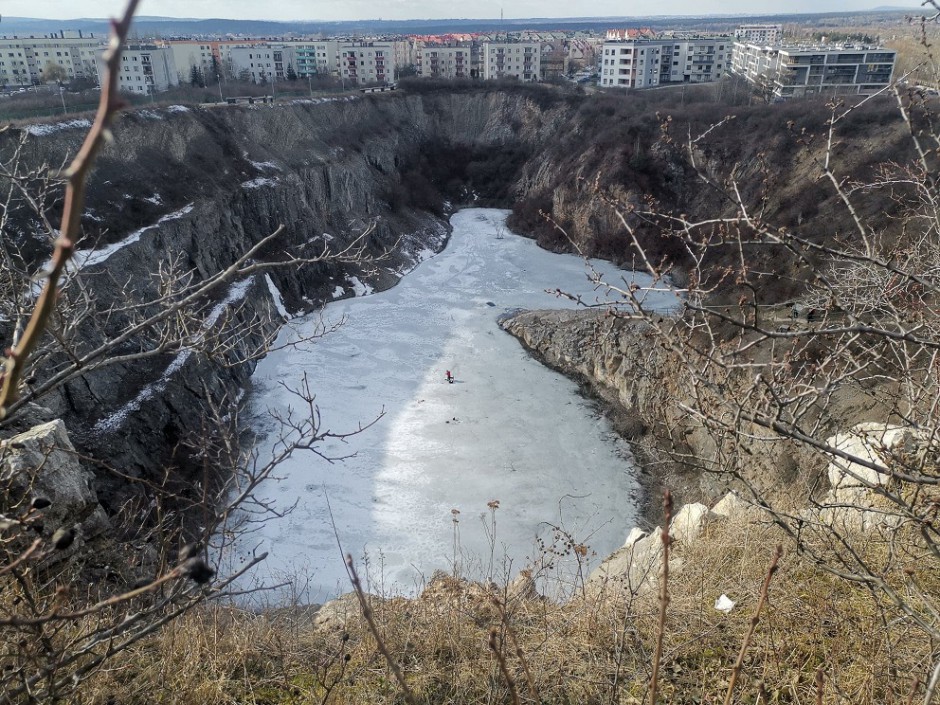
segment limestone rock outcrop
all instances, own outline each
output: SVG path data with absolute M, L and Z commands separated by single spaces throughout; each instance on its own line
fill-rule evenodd
M 79 538 L 89 539 L 108 529 L 109 522 L 94 490 L 92 473 L 82 466 L 70 440 L 64 423 L 58 419 L 35 427 L 0 443 L 0 479 L 5 507 L 0 507 L 3 512 L 14 513 L 25 509 L 34 498 L 43 498 L 51 503 L 43 509 L 43 535 L 50 535 L 58 528 L 77 526 L 79 530 Z

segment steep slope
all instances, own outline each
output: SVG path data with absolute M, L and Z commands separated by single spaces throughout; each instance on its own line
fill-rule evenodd
M 788 120 L 817 131 L 824 126 L 826 107 L 811 103 L 788 106 L 731 106 L 689 93 L 689 103 L 676 105 L 675 93 L 588 97 L 532 87 L 415 84 L 409 92 L 284 105 L 141 110 L 124 115 L 91 178 L 81 257 L 93 245 L 98 252 L 84 269 L 98 315 L 82 334 L 87 347 L 128 326 L 135 313 L 126 306 L 155 298 L 162 284 L 155 271 L 168 268 L 199 280 L 225 267 L 282 223 L 285 231 L 260 258 L 268 261 L 343 249 L 366 230 L 365 254 L 385 257 L 373 267 L 323 262 L 271 270 L 271 285 L 261 276 L 215 293 L 203 310 L 227 310 L 224 320 L 244 324 L 236 345 L 218 360 L 199 352 L 124 363 L 86 374 L 38 400 L 56 416 L 65 417 L 78 448 L 134 475 L 158 476 L 170 461 L 192 467 L 192 459 L 174 454 L 182 436 L 199 428 L 206 407 L 239 397 L 254 365 L 232 363 L 259 351 L 280 323 L 278 296 L 289 313 L 306 312 L 337 295 L 353 295 L 360 281 L 382 288 L 393 284 L 425 248 L 441 248 L 451 202 L 514 207 L 514 227 L 552 249 L 579 249 L 626 263 L 632 251 L 612 208 L 598 193 L 635 205 L 650 194 L 662 210 L 700 216 L 728 212 L 732 206 L 699 178 L 682 155 L 681 141 L 734 113 L 733 128 L 718 130 L 700 150 L 704 170 L 719 183 L 733 164 L 746 201 L 820 236 L 838 233 L 846 224 L 823 209 L 828 198 L 807 182 L 812 155 L 786 134 Z M 85 134 L 81 121 L 5 132 L 0 138 L 0 155 L 27 171 L 65 162 Z M 886 150 L 900 150 L 902 131 L 891 111 L 873 104 L 843 136 L 850 167 L 859 174 L 879 162 Z M 28 204 L 14 197 L 5 212 L 4 232 L 32 271 L 46 260 L 50 239 Z M 639 222 L 640 235 L 655 253 L 682 261 L 673 244 L 654 228 Z M 46 203 L 53 222 L 61 206 L 49 192 Z M 154 340 L 133 340 L 124 351 L 153 345 Z M 786 296 L 795 285 L 768 293 Z

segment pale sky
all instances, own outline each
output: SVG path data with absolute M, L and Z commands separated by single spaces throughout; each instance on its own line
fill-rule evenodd
M 284 20 L 427 19 L 454 18 L 499 18 L 501 8 L 507 18 L 594 16 L 628 16 L 666 14 L 747 14 L 847 11 L 887 5 L 914 5 L 918 3 L 886 0 L 710 0 L 674 0 L 666 4 L 658 0 L 591 0 L 584 3 L 565 0 L 467 0 L 460 2 L 433 0 L 273 0 L 266 2 L 254 0 L 142 0 L 137 14 L 170 17 Z M 8 16 L 53 19 L 114 16 L 124 8 L 124 0 L 0 0 L 0 14 Z

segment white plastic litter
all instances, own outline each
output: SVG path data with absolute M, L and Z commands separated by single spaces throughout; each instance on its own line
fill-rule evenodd
M 729 613 L 734 608 L 736 603 L 730 599 L 727 595 L 723 594 L 715 601 L 715 609 L 725 613 Z

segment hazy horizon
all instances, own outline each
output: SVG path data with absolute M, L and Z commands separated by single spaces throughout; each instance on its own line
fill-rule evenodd
M 670 5 L 670 12 L 664 13 L 662 4 L 651 0 L 643 0 L 631 6 L 629 14 L 624 14 L 624 3 L 608 0 L 597 0 L 588 11 L 572 12 L 572 4 L 564 0 L 513 0 L 502 3 L 495 0 L 473 0 L 462 5 L 462 12 L 456 13 L 454 4 L 419 0 L 348 0 L 342 3 L 301 0 L 281 0 L 277 4 L 261 5 L 252 0 L 141 0 L 137 15 L 185 19 L 219 19 L 285 21 L 425 20 L 430 19 L 497 19 L 501 14 L 508 19 L 559 19 L 575 17 L 622 17 L 785 14 L 865 11 L 880 5 L 870 0 L 798 0 L 786 3 L 745 0 L 712 1 L 704 3 L 681 0 Z M 117 15 L 125 7 L 125 0 L 73 0 L 65 4 L 61 0 L 4 0 L 0 12 L 5 17 L 56 20 L 94 19 Z

